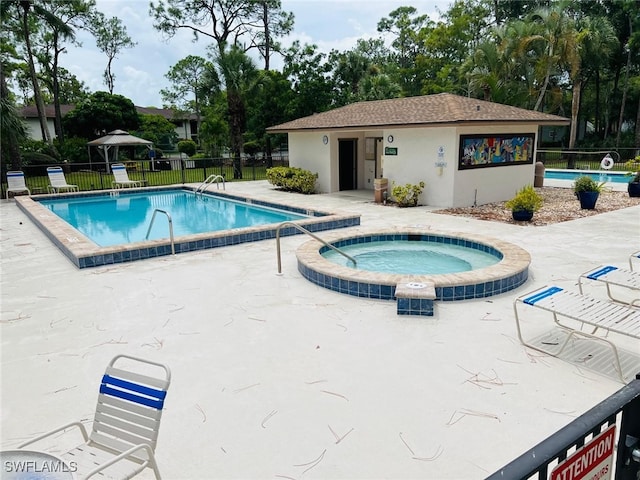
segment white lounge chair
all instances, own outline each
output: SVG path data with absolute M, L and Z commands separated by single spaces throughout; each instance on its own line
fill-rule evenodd
M 634 271 L 634 263 L 639 262 L 640 262 L 640 251 L 636 251 L 629 256 L 629 262 L 630 270 Z
M 10 192 L 17 193 L 22 193 L 26 192 L 30 196 L 31 194 L 30 189 L 26 186 L 24 174 L 22 171 L 7 171 L 7 182 L 6 199 L 8 200 Z
M 111 166 L 113 175 L 115 179 L 112 183 L 112 187 L 118 188 L 129 187 L 140 187 L 143 185 L 143 181 L 130 180 L 127 173 L 126 168 L 124 164 L 118 163 L 120 164 L 114 164 Z
M 640 305 L 640 272 L 635 272 L 631 270 L 609 265 L 602 265 L 580 275 L 578 282 L 580 294 L 584 293 L 583 287 L 591 281 L 605 284 L 608 297 L 615 302 L 633 305 Z M 633 296 L 633 298 L 629 297 L 627 300 L 612 296 L 612 287 L 621 287 L 616 290 L 625 290 Z
M 79 189 L 77 185 L 69 184 L 67 182 L 63 171 L 61 167 L 47 167 L 47 173 L 49 178 L 50 184 L 48 187 L 48 192 L 59 193 L 63 191 L 74 191 L 78 193 Z
M 521 296 L 514 301 L 514 308 L 518 337 L 522 344 L 535 350 L 554 356 L 559 356 L 574 336 L 580 336 L 605 342 L 612 348 L 615 359 L 614 364 L 621 381 L 625 382 L 617 348 L 613 342 L 604 337 L 595 335 L 596 331 L 600 329 L 631 337 L 640 340 L 640 310 L 624 305 L 618 304 L 569 291 L 556 286 L 546 286 Z M 535 344 L 523 338 L 520 317 L 518 309 L 518 305 L 539 308 L 552 313 L 556 325 L 568 334 L 558 349 L 554 350 L 547 348 L 545 343 Z M 560 322 L 560 317 L 576 321 L 583 325 L 594 327 L 593 331 L 589 333 Z
M 69 451 L 58 456 L 69 465 L 73 461 L 76 478 L 84 479 L 97 475 L 101 478 L 129 479 L 148 468 L 152 469 L 157 479 L 161 478 L 154 455 L 164 402 L 170 381 L 170 369 L 162 364 L 126 355 L 118 355 L 111 360 L 101 381 L 97 405 L 91 434 L 87 436 L 87 431 L 81 422 L 72 422 L 19 445 L 20 449 L 72 427 L 78 427 L 84 439 L 84 443 Z M 150 370 L 161 373 L 149 375 Z M 129 366 L 127 370 L 120 366 L 125 364 Z

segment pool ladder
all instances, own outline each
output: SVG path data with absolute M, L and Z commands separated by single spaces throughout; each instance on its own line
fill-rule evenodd
M 333 245 L 332 245 L 296 223 L 287 221 L 280 223 L 276 229 L 276 242 L 277 252 L 278 274 L 282 274 L 281 261 L 280 232 L 281 228 L 285 226 L 289 226 L 293 227 L 306 234 L 310 236 L 314 239 L 320 242 L 325 246 L 335 251 L 346 258 L 353 263 L 354 267 L 358 264 L 355 259 L 339 249 Z
M 223 190 L 226 190 L 225 178 L 221 175 L 213 174 L 209 176 L 196 188 L 195 192 L 196 196 L 198 194 L 202 195 L 209 185 L 215 181 L 218 189 L 219 189 L 219 180 L 222 180 Z
M 172 219 L 169 213 L 164 210 L 160 209 L 155 209 L 152 216 L 146 235 L 145 239 L 149 240 L 148 239 L 151 230 L 157 214 L 159 212 L 166 215 L 168 221 L 170 238 L 171 247 L 171 251 L 172 255 L 175 255 L 175 250 L 174 237 L 173 230 Z

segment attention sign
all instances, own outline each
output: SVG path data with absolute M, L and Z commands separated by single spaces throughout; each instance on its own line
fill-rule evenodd
M 615 423 L 606 430 L 595 437 L 591 441 L 575 452 L 571 456 L 561 463 L 552 471 L 551 480 L 610 480 L 612 475 L 613 465 L 613 456 L 615 441 Z

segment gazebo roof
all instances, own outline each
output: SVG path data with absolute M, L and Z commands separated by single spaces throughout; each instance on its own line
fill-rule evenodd
M 107 135 L 91 141 L 86 144 L 89 146 L 124 146 L 147 145 L 153 145 L 152 141 L 147 140 L 134 136 L 123 130 L 115 130 L 107 134 Z

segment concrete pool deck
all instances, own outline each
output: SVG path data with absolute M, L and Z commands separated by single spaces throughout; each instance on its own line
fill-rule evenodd
M 418 226 L 437 230 L 483 234 L 516 244 L 531 253 L 529 282 L 512 292 L 479 300 L 438 303 L 434 317 L 397 316 L 395 302 L 354 298 L 316 286 L 298 274 L 295 250 L 310 238 L 302 235 L 282 238 L 282 275 L 277 275 L 275 239 L 79 271 L 12 202 L 0 201 L 1 283 L 1 450 L 9 450 L 25 439 L 74 419 L 92 420 L 100 378 L 109 359 L 121 352 L 167 363 L 173 372 L 156 453 L 164 479 L 260 479 L 269 478 L 368 479 L 379 478 L 482 479 L 622 387 L 605 350 L 599 362 L 587 356 L 601 347 L 591 341 L 577 358 L 558 359 L 525 349 L 517 340 L 512 305 L 515 297 L 549 283 L 577 291 L 578 275 L 600 263 L 626 266 L 629 254 L 640 248 L 640 206 L 543 227 L 511 225 L 432 213 L 429 207 L 400 209 L 372 203 L 373 191 L 307 196 L 276 192 L 265 182 L 227 183 L 228 190 L 306 206 L 360 213 L 363 227 Z M 625 350 L 627 370 L 640 372 L 640 346 L 629 338 L 608 337 Z M 526 323 L 535 333 L 552 331 L 552 319 L 533 315 Z M 62 448 L 62 438 L 41 447 Z

